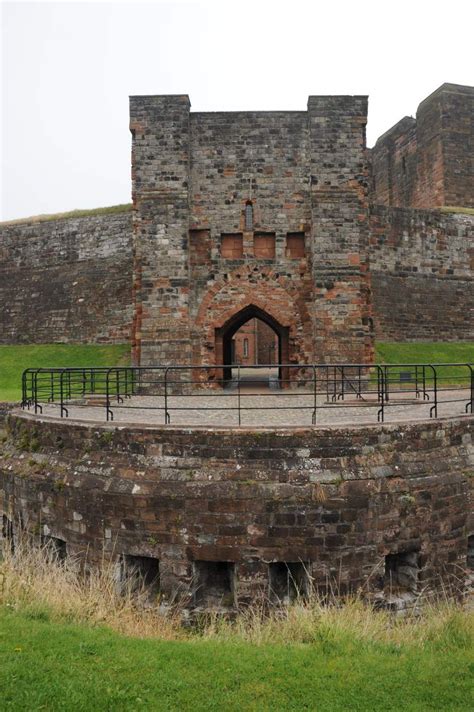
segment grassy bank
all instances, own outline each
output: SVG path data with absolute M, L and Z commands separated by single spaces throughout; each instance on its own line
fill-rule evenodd
M 315 710 L 319 712 L 390 710 L 462 712 L 472 709 L 474 657 L 473 644 L 474 614 L 447 602 L 426 608 L 424 615 L 400 619 L 372 609 L 356 598 L 337 605 L 322 605 L 317 599 L 294 605 L 273 615 L 249 610 L 234 623 L 212 619 L 195 631 L 183 630 L 176 615 L 167 615 L 154 608 L 142 609 L 132 594 L 118 595 L 112 565 L 84 580 L 71 560 L 58 564 L 47 550 L 22 543 L 13 558 L 7 549 L 0 563 L 0 709 L 35 710 Z
M 44 214 L 20 218 L 8 221 L 1 222 L 0 226 L 6 226 L 25 223 L 36 223 L 47 222 L 64 219 L 72 219 L 76 218 L 106 215 L 121 213 L 126 212 L 131 212 L 132 208 L 132 203 L 109 206 L 89 209 L 78 209 L 61 213 L 49 214 Z
M 474 342 L 412 342 L 408 343 L 402 342 L 376 342 L 376 362 L 381 363 L 459 363 L 474 362 Z
M 21 399 L 21 375 L 23 370 L 29 367 L 67 367 L 128 365 L 130 360 L 130 346 L 126 344 L 113 345 L 69 344 L 43 344 L 39 345 L 28 345 L 0 346 L 0 401 L 15 401 Z
M 0 609 L 0 686 L 2 690 L 2 709 L 27 710 L 186 710 L 315 710 L 319 712 L 401 710 L 467 711 L 472 709 L 472 653 L 464 645 L 430 646 L 420 649 L 415 646 L 391 646 L 327 636 L 306 645 L 253 645 L 239 641 L 194 640 L 178 641 L 143 640 L 124 637 L 105 629 L 93 629 L 79 625 L 52 623 L 46 619 Z

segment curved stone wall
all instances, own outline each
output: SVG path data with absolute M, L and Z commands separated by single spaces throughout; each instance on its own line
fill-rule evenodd
M 0 458 L 0 505 L 4 536 L 14 536 L 20 521 L 31 533 L 66 542 L 67 552 L 99 562 L 104 551 L 123 562 L 141 565 L 155 559 L 164 598 L 194 591 L 193 603 L 206 602 L 199 593 L 221 596 L 219 602 L 245 604 L 261 592 L 281 585 L 282 573 L 290 571 L 291 578 L 306 577 L 323 590 L 329 585 L 342 592 L 363 588 L 381 594 L 393 572 L 406 572 L 418 590 L 437 588 L 441 581 L 457 580 L 466 564 L 469 480 L 474 472 L 470 417 L 393 425 L 331 429 L 218 429 L 96 425 L 39 418 L 16 412 L 8 417 Z

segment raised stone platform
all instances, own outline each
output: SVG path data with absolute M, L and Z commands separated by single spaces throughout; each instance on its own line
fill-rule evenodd
M 82 423 L 17 412 L 7 418 L 6 440 L 1 445 L 0 474 L 0 508 L 3 518 L 3 533 L 15 541 L 21 523 L 36 538 L 48 539 L 91 566 L 101 563 L 104 554 L 116 560 L 118 581 L 127 569 L 137 567 L 146 576 L 158 577 L 162 600 L 179 599 L 184 606 L 242 606 L 262 595 L 280 603 L 311 588 L 342 593 L 358 589 L 387 603 L 394 590 L 416 595 L 448 585 L 458 586 L 466 567 L 467 541 L 471 531 L 469 487 L 474 469 L 471 417 L 443 418 L 438 420 L 353 427 L 160 427 L 149 425 Z
M 260 427 L 311 426 L 314 407 L 314 395 L 311 391 L 291 390 L 275 391 L 260 389 L 243 389 L 240 396 L 240 420 L 242 425 Z M 168 395 L 167 402 L 171 425 L 194 426 L 198 425 L 234 427 L 239 424 L 239 408 L 238 395 L 235 389 L 228 391 L 200 391 L 188 396 Z M 343 400 L 327 401 L 324 395 L 317 395 L 316 425 L 333 427 L 356 424 L 367 425 L 376 423 L 380 407 L 375 392 L 360 399 L 350 394 Z M 165 424 L 165 397 L 143 396 L 134 396 L 118 403 L 115 398 L 111 400 L 113 422 L 150 425 Z M 434 402 L 431 394 L 431 400 L 416 399 L 412 393 L 392 392 L 389 401 L 384 406 L 384 422 L 403 422 L 429 419 Z M 105 397 L 98 396 L 67 404 L 69 419 L 102 422 L 106 419 Z M 466 415 L 466 406 L 470 398 L 470 390 L 439 390 L 437 411 L 440 418 Z M 59 403 L 42 403 L 43 417 L 60 417 Z

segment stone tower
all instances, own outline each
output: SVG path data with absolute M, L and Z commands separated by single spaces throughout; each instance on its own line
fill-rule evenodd
M 130 127 L 132 134 L 132 172 L 134 215 L 134 363 L 144 365 L 175 364 L 213 365 L 230 362 L 230 338 L 248 319 L 259 318 L 273 328 L 278 337 L 280 362 L 299 363 L 326 362 L 367 362 L 373 357 L 367 260 L 368 224 L 368 172 L 365 137 L 367 96 L 309 96 L 307 111 L 191 113 L 188 96 L 133 96 L 130 102 Z

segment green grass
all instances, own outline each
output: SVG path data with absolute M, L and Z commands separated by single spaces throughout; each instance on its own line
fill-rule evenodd
M 48 617 L 16 612 L 1 607 L 0 612 L 0 682 L 2 710 L 112 710 L 217 710 L 312 710 L 323 712 L 420 711 L 437 710 L 445 712 L 466 711 L 473 709 L 474 658 L 472 649 L 463 636 L 444 643 L 423 646 L 383 644 L 327 635 L 309 644 L 257 645 L 237 641 L 227 642 L 196 638 L 183 641 L 147 640 L 122 636 L 107 629 L 49 622 Z
M 408 343 L 400 342 L 395 343 L 381 342 L 376 342 L 376 363 L 383 363 L 461 363 L 474 362 L 474 342 L 412 342 Z
M 376 363 L 397 364 L 412 364 L 423 363 L 427 364 L 448 363 L 474 363 L 474 342 L 435 342 L 387 343 L 377 342 L 376 347 Z M 437 368 L 438 385 L 455 385 L 469 388 L 470 374 L 468 367 L 451 367 L 449 368 Z M 432 379 L 431 370 L 426 369 L 426 375 L 431 384 Z
M 463 207 L 459 206 L 443 206 L 439 208 L 438 208 L 441 212 L 452 213 L 459 213 L 463 214 L 474 215 L 474 208 Z
M 28 345 L 0 346 L 0 401 L 18 401 L 21 397 L 21 375 L 23 370 L 29 367 L 68 367 L 107 366 L 128 365 L 130 360 L 130 344 L 106 345 L 62 344 L 42 344 L 40 345 Z
M 116 213 L 128 212 L 132 210 L 132 204 L 129 203 L 90 209 L 78 209 L 66 212 L 51 214 L 44 214 L 0 222 L 0 226 L 5 226 L 26 223 L 36 223 L 52 221 L 61 219 L 85 217 L 99 215 L 115 214 Z
M 39 345 L 0 346 L 0 401 L 15 401 L 21 398 L 21 374 L 24 369 L 30 367 L 45 367 L 106 366 L 129 365 L 130 346 L 126 344 L 112 345 L 43 344 Z M 411 343 L 376 343 L 376 363 L 405 363 L 474 362 L 474 342 L 448 343 L 444 342 L 434 343 L 421 342 Z M 456 373 L 449 371 L 452 376 L 467 375 L 464 369 L 458 369 Z

